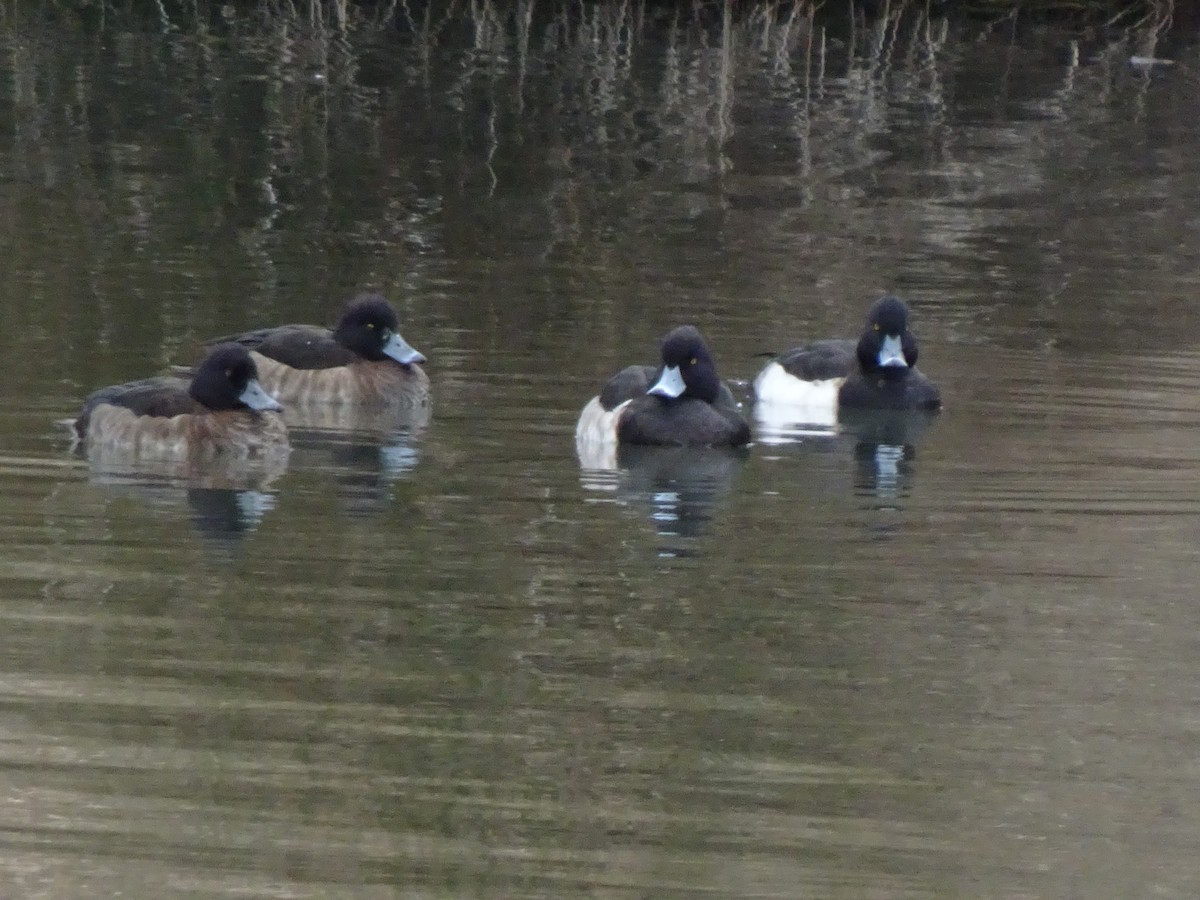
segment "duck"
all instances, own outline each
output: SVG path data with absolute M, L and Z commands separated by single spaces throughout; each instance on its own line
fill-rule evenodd
M 906 411 L 937 411 L 942 405 L 940 389 L 917 369 L 918 343 L 909 326 L 909 307 L 900 297 L 888 294 L 877 299 L 868 311 L 862 332 L 857 340 L 821 340 L 788 351 L 771 360 L 755 378 L 753 387 L 756 400 L 759 405 L 796 408 L 816 413 L 839 409 Z
M 221 344 L 212 349 L 189 380 L 170 376 L 159 376 L 103 388 L 89 394 L 71 428 L 88 454 L 116 454 L 148 459 L 255 458 L 286 453 L 289 449 L 287 429 L 280 414 L 283 407 L 263 389 L 251 354 L 239 344 Z
M 620 371 L 607 381 L 600 393 L 585 404 L 576 427 L 576 442 L 581 460 L 592 457 L 594 448 L 621 445 L 705 447 L 717 446 L 740 447 L 751 441 L 751 429 L 738 410 L 732 391 L 719 378 L 713 358 L 699 330 L 689 324 L 672 329 L 661 341 L 661 367 L 632 365 Z
M 257 366 L 263 387 L 288 408 L 325 405 L 340 406 L 425 406 L 429 400 L 429 379 L 421 367 L 428 359 L 406 342 L 400 334 L 397 314 L 386 298 L 379 294 L 365 293 L 348 301 L 334 329 L 294 323 L 220 337 L 209 343 L 233 342 L 246 348 Z

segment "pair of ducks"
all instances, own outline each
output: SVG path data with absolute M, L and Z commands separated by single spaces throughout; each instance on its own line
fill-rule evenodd
M 740 446 L 750 442 L 751 432 L 728 386 L 719 379 L 713 359 L 697 328 L 684 325 L 669 332 L 662 342 L 662 367 L 631 366 L 616 374 L 585 407 L 577 424 L 576 439 L 581 454 L 609 444 L 708 446 Z M 760 406 L 790 412 L 800 421 L 812 411 L 825 415 L 838 408 L 888 411 L 939 410 L 942 404 L 938 388 L 916 368 L 918 345 L 908 325 L 908 306 L 899 298 L 888 294 L 872 304 L 859 340 L 823 340 L 788 351 L 768 363 L 754 380 L 755 399 Z
M 334 329 L 290 324 L 219 338 L 190 380 L 161 376 L 105 388 L 90 394 L 73 426 L 84 446 L 157 457 L 224 455 L 252 458 L 286 450 L 289 444 L 280 405 L 420 405 L 428 402 L 429 380 L 419 365 L 427 360 L 400 337 L 396 312 L 382 296 L 368 293 L 350 301 Z M 729 387 L 719 379 L 710 352 L 696 327 L 681 325 L 663 339 L 661 367 L 631 366 L 616 374 L 584 408 L 576 429 L 577 443 L 689 446 L 742 446 L 752 437 Z M 908 326 L 908 309 L 898 297 L 884 296 L 871 307 L 859 341 L 825 340 L 789 351 L 769 363 L 754 381 L 759 403 L 804 406 L 825 402 L 858 409 L 931 410 L 941 407 L 938 389 L 916 369 L 917 344 Z
M 288 433 L 280 414 L 284 404 L 302 407 L 316 405 L 387 407 L 428 404 L 430 383 L 421 366 L 427 358 L 404 341 L 399 332 L 397 315 L 384 296 L 364 293 L 348 303 L 334 330 L 308 325 L 287 325 L 237 334 L 211 341 L 209 352 L 189 380 L 178 377 L 156 377 L 104 388 L 88 396 L 72 428 L 86 450 L 164 459 L 215 456 L 252 459 L 288 451 Z

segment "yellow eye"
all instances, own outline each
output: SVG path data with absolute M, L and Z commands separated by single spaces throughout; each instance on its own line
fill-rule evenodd
M 880 325 L 876 322 L 873 326 L 873 330 L 877 332 L 880 330 Z
M 690 361 L 690 365 L 696 365 L 698 360 L 696 359 L 698 358 L 693 357 Z
M 372 330 L 376 327 L 374 323 L 367 323 L 367 327 Z

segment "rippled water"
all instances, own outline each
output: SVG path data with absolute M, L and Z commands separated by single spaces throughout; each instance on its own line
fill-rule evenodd
M 357 11 L 345 35 L 228 8 L 202 24 L 164 6 L 169 23 L 14 16 L 3 22 L 0 105 L 0 354 L 0 716 L 0 892 L 5 896 L 349 896 L 1196 897 L 1200 811 L 1196 795 L 1199 449 L 1195 426 L 1200 364 L 1196 45 L 1187 34 L 1147 50 L 1146 35 L 1077 38 L 1049 29 L 990 29 L 920 18 L 825 23 L 747 15 L 724 23 L 607 7 L 489 16 L 382 26 Z M 295 451 L 281 471 L 184 471 L 95 464 L 75 454 L 59 425 L 91 389 L 192 361 L 201 339 L 275 321 L 327 321 L 362 286 L 383 289 L 400 309 L 405 337 L 428 356 L 435 401 L 427 419 L 325 421 L 290 412 Z M 661 334 L 680 321 L 699 324 L 741 396 L 768 354 L 815 337 L 854 335 L 870 299 L 887 289 L 910 299 L 924 369 L 947 398 L 941 416 L 764 428 L 746 452 L 623 452 L 614 471 L 582 469 L 573 447 L 574 417 L 615 368 L 654 359 Z M 1173 58 L 1175 66 L 1129 68 L 1132 52 Z

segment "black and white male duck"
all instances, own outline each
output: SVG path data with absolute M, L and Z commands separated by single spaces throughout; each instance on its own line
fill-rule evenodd
M 752 435 L 729 388 L 720 380 L 711 353 L 697 328 L 686 324 L 670 331 L 662 340 L 661 367 L 631 365 L 610 378 L 600 393 L 586 404 L 576 426 L 576 443 L 582 460 L 596 447 L 613 447 L 618 444 L 635 445 L 700 447 L 745 445 Z
M 769 362 L 755 378 L 754 391 L 757 403 L 761 406 L 790 408 L 815 414 L 836 414 L 837 409 L 905 411 L 917 410 L 932 411 L 941 408 L 941 391 L 916 366 L 918 355 L 917 341 L 908 325 L 909 313 L 905 302 L 892 294 L 877 299 L 868 312 L 859 340 L 822 340 L 790 350 Z

